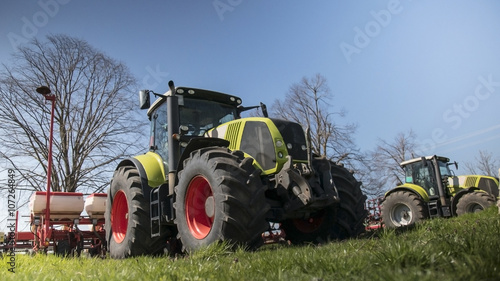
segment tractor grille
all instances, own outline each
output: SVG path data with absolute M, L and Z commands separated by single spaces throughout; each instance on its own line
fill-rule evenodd
M 272 119 L 276 126 L 280 132 L 287 146 L 288 152 L 294 160 L 307 160 L 306 140 L 303 128 L 297 123 L 276 119 Z
M 475 186 L 476 180 L 477 182 L 477 177 L 467 177 L 465 184 L 465 188 L 471 187 Z
M 237 122 L 229 124 L 225 137 L 225 139 L 229 141 L 230 143 L 229 149 L 234 150 L 236 149 L 236 146 L 239 133 L 241 125 L 241 122 Z

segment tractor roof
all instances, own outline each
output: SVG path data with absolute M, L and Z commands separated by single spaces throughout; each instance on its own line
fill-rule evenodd
M 196 99 L 207 100 L 223 103 L 232 106 L 237 107 L 241 105 L 242 101 L 239 97 L 218 92 L 208 90 L 200 89 L 185 87 L 176 87 L 175 90 L 177 96 L 183 96 Z M 148 115 L 160 104 L 164 102 L 166 98 L 160 97 L 154 102 L 148 111 Z M 170 90 L 162 96 L 171 96 L 172 94 Z
M 441 156 L 431 155 L 433 156 L 429 156 L 423 157 L 427 160 L 430 160 L 435 157 L 438 160 L 445 162 L 449 162 L 450 160 L 449 158 Z M 400 163 L 400 166 L 406 166 L 406 165 L 421 161 L 422 159 L 422 157 L 418 158 L 416 158 L 409 160 L 404 161 Z

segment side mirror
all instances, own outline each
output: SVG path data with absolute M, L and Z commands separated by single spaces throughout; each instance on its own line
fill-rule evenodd
M 458 163 L 455 161 L 454 164 L 457 171 L 458 169 Z
M 266 117 L 266 118 L 270 116 L 268 116 L 267 107 L 264 103 L 260 102 L 260 106 L 264 117 Z
M 139 103 L 140 109 L 148 109 L 150 106 L 150 97 L 149 90 L 140 90 L 139 93 Z

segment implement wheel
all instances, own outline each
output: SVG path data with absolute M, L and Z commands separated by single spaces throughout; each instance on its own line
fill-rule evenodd
M 176 194 L 175 208 L 176 212 L 176 223 L 178 231 L 178 236 L 182 243 L 184 251 L 192 251 L 219 241 L 225 241 L 254 248 L 263 243 L 261 234 L 269 228 L 269 224 L 265 219 L 265 215 L 269 208 L 264 195 L 265 189 L 260 179 L 260 170 L 255 169 L 250 158 L 244 158 L 242 153 L 238 151 L 232 152 L 225 148 L 211 147 L 194 151 L 184 162 L 183 170 L 178 173 L 179 181 L 175 188 Z
M 68 257 L 70 254 L 72 249 L 71 248 L 70 242 L 67 240 L 61 240 L 57 242 L 55 252 L 57 256 L 66 257 Z

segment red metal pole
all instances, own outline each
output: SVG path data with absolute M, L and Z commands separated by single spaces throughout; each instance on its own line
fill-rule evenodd
M 53 133 L 54 114 L 55 106 L 55 95 L 46 95 L 45 98 L 51 101 L 51 116 L 49 138 L 48 162 L 47 175 L 46 199 L 45 222 L 44 240 L 43 242 L 45 246 L 48 246 L 47 240 L 50 227 L 50 193 L 51 185 L 52 163 L 52 155 Z

